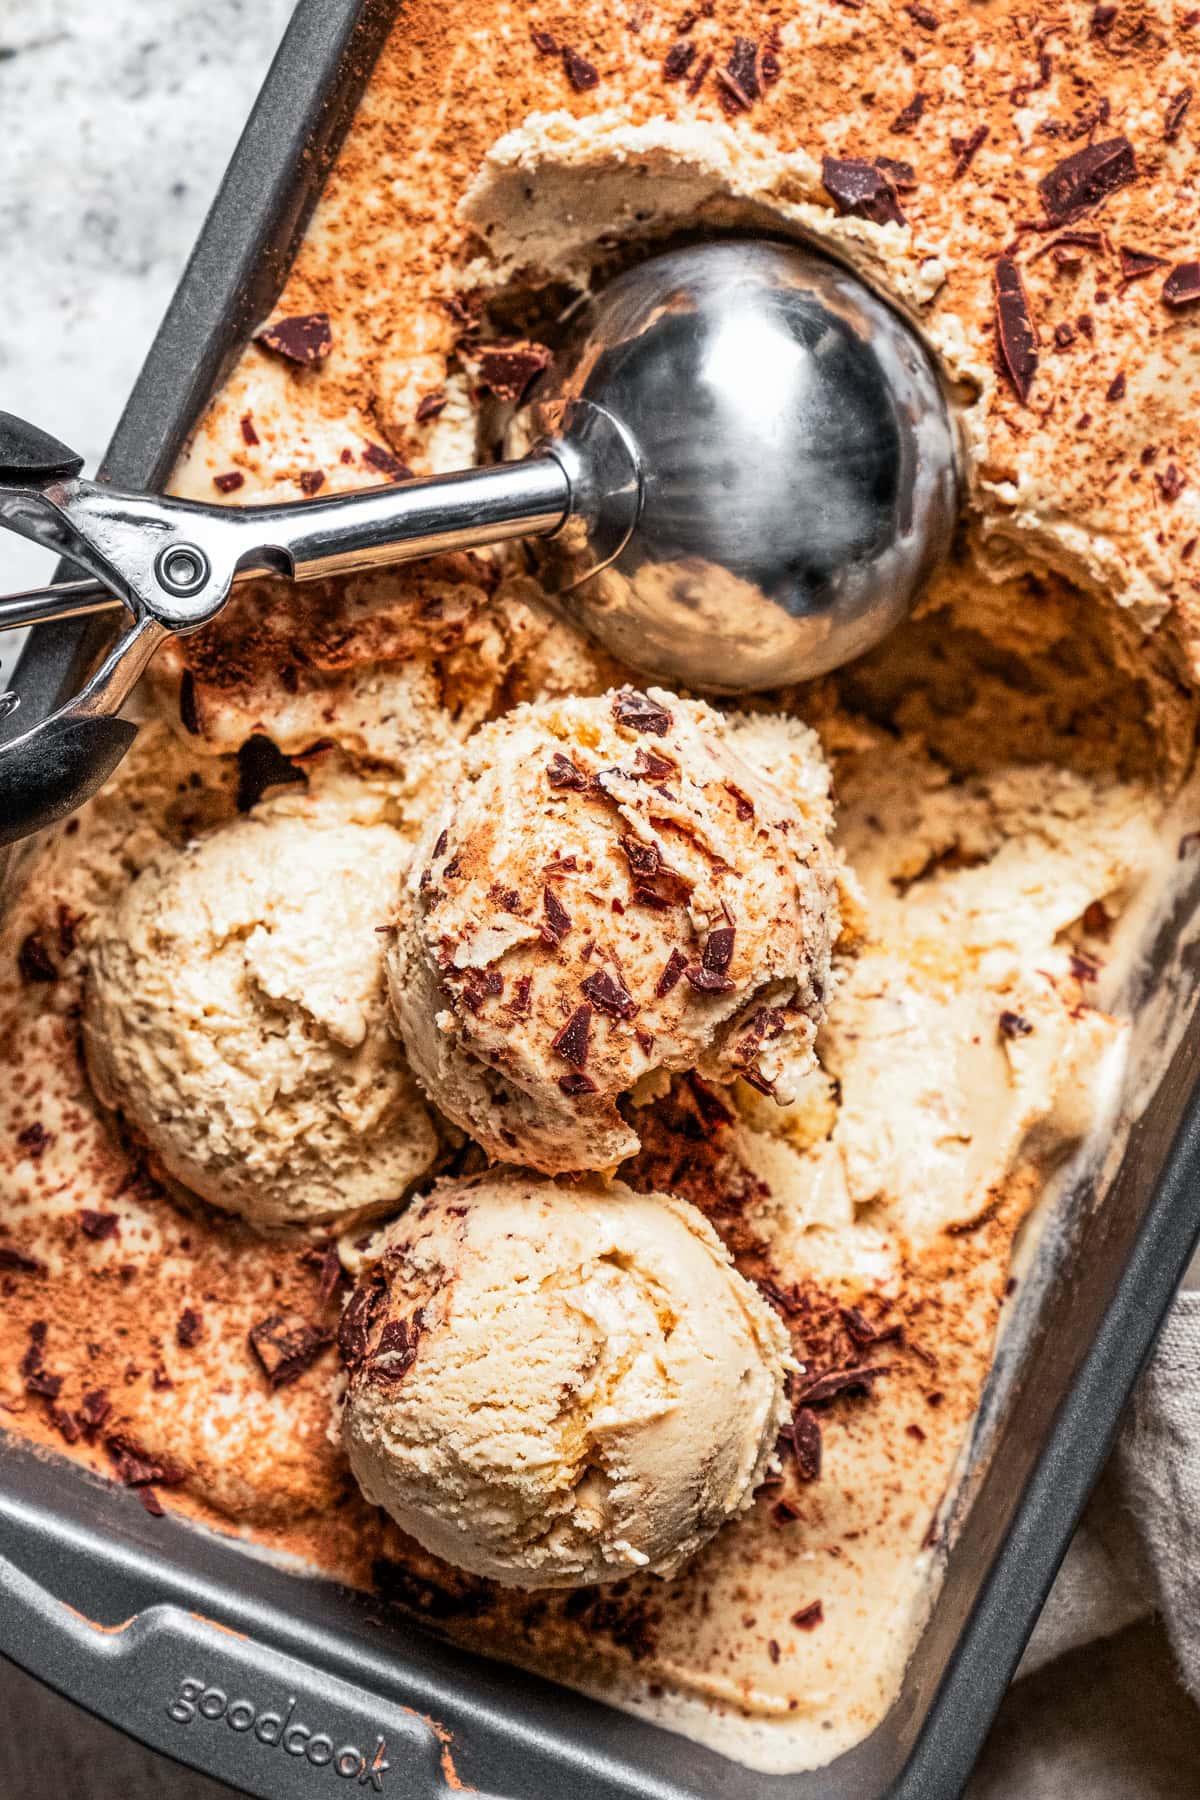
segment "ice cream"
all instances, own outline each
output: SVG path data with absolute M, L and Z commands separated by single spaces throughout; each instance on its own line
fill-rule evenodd
M 95 1092 L 147 1146 L 154 1164 L 203 1198 L 262 1227 L 309 1226 L 393 1206 L 434 1163 L 439 1141 L 397 1044 L 388 1033 L 378 927 L 386 917 L 410 848 L 390 824 L 362 819 L 332 802 L 287 796 L 184 846 L 163 849 L 98 922 L 87 984 L 84 1045 Z
M 387 964 L 392 1005 L 413 1067 L 433 1100 L 497 1159 L 552 1172 L 609 1167 L 637 1150 L 638 1137 L 617 1103 L 651 1071 L 693 1069 L 724 1083 L 739 1076 L 773 1092 L 785 1066 L 803 1067 L 825 1007 L 839 914 L 833 859 L 828 844 L 828 778 L 815 737 L 794 724 L 797 751 L 811 769 L 809 804 L 797 805 L 738 752 L 736 736 L 708 705 L 626 688 L 599 697 L 523 706 L 475 735 L 408 871 Z
M 351 1368 L 343 1440 L 363 1491 L 431 1552 L 469 1571 L 524 1588 L 578 1586 L 645 1570 L 669 1576 L 728 1520 L 745 1509 L 766 1472 L 788 1410 L 783 1387 L 789 1342 L 781 1321 L 739 1273 L 707 1221 L 687 1202 L 593 1181 L 569 1188 L 514 1173 L 441 1184 L 370 1247 L 375 1262 L 346 1306 L 340 1341 Z

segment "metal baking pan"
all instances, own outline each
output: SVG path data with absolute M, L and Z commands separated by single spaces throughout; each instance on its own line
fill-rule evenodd
M 346 1792 L 401 1793 L 424 1800 L 464 1787 L 507 1800 L 818 1800 L 948 1800 L 962 1788 L 1107 1453 L 1125 1400 L 1188 1262 L 1200 1225 L 1200 1033 L 1185 1030 L 1147 1107 L 1106 1170 L 1062 1196 L 1003 1337 L 947 1543 L 944 1581 L 890 1714 L 869 1739 L 820 1772 L 765 1777 L 652 1725 L 525 1674 L 469 1655 L 359 1596 L 285 1569 L 174 1519 L 150 1520 L 135 1497 L 14 1439 L 0 1437 L 0 1654 L 147 1745 L 264 1800 Z M 183 440 L 251 325 L 268 311 L 396 6 L 377 0 L 302 0 L 115 436 L 103 472 L 129 486 L 164 482 Z M 92 619 L 43 626 L 33 634 L 16 676 L 23 722 L 47 712 L 72 688 L 105 628 Z M 1150 966 L 1156 977 L 1171 966 L 1179 995 L 1197 992 L 1192 895 L 1163 923 Z M 1153 1028 L 1136 1026 L 1133 1065 L 1147 1067 Z

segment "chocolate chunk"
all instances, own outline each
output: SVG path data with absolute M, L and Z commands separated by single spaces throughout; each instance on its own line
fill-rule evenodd
M 115 1237 L 119 1234 L 120 1222 L 119 1216 L 115 1213 L 83 1208 L 80 1213 L 80 1227 L 85 1236 L 95 1241 L 101 1241 Z
M 306 315 L 298 315 L 278 320 L 255 335 L 255 341 L 267 349 L 300 366 L 313 366 L 328 356 L 332 346 L 331 322 L 327 312 L 319 311 Z
M 1175 142 L 1179 136 L 1193 97 L 1193 88 L 1189 85 L 1181 89 L 1168 101 L 1164 121 L 1164 140 L 1169 143 Z
M 937 15 L 929 7 L 916 3 L 905 4 L 904 9 L 916 24 L 926 31 L 933 32 L 938 29 L 939 21 Z
M 1122 370 L 1111 381 L 1106 391 L 1106 399 L 1111 402 L 1119 401 L 1125 396 L 1127 384 L 1125 374 Z
M 384 1300 L 382 1280 L 377 1276 L 371 1276 L 354 1289 L 343 1312 L 338 1331 L 338 1346 L 343 1361 L 352 1368 L 365 1358 L 369 1345 L 369 1336 L 376 1312 Z
M 1200 300 L 1200 262 L 1179 263 L 1172 269 L 1164 284 L 1162 295 L 1164 302 L 1174 309 L 1186 307 Z
M 1119 246 L 1119 253 L 1123 282 L 1127 283 L 1150 274 L 1156 268 L 1165 266 L 1164 259 L 1151 254 L 1124 246 Z
M 268 789 L 274 786 L 301 783 L 307 785 L 308 778 L 303 768 L 282 753 L 270 738 L 256 733 L 246 740 L 237 751 L 238 779 L 235 803 L 238 811 L 244 813 L 252 809 Z
M 681 978 L 687 965 L 687 958 L 682 951 L 677 948 L 672 950 L 656 985 L 655 991 L 656 997 L 663 998 L 673 990 Z
M 634 779 L 663 782 L 678 774 L 675 765 L 667 759 L 639 744 L 635 756 L 635 765 L 632 772 Z
M 734 110 L 743 111 L 749 110 L 753 102 L 761 97 L 762 89 L 759 62 L 759 51 L 757 41 L 745 36 L 737 36 L 725 68 L 718 73 L 724 92 L 734 101 Z
M 298 485 L 305 496 L 312 497 L 321 489 L 325 481 L 325 476 L 323 471 L 315 469 L 301 472 L 297 478 Z
M 500 972 L 494 969 L 478 970 L 472 969 L 465 972 L 463 994 L 464 1002 L 473 1013 L 479 1014 L 488 1000 L 499 996 L 503 993 L 504 979 Z
M 213 477 L 213 484 L 220 493 L 227 494 L 238 490 L 244 485 L 245 477 L 241 471 L 234 470 Z
M 726 974 L 732 960 L 735 940 L 735 930 L 731 926 L 716 929 L 709 934 L 702 953 L 702 967 L 711 973 Z
M 839 1311 L 842 1322 L 853 1343 L 860 1349 L 874 1342 L 880 1334 L 859 1307 L 841 1307 Z
M 903 135 L 912 130 L 920 121 L 924 114 L 928 97 L 924 92 L 918 91 L 892 122 L 890 129 L 893 134 Z
M 562 52 L 563 65 L 569 82 L 576 92 L 584 92 L 596 87 L 599 81 L 599 73 L 593 64 L 578 52 L 569 46 L 564 46 Z
M 53 1134 L 47 1131 L 40 1121 L 35 1121 L 18 1133 L 16 1141 L 18 1146 L 30 1160 L 39 1161 L 53 1140 Z
M 0 1244 L 0 1271 L 8 1271 L 35 1274 L 46 1274 L 47 1266 L 41 1259 L 11 1245 Z
M 1107 37 L 1118 15 L 1118 6 L 1111 4 L 1098 4 L 1093 7 L 1089 23 L 1089 37 L 1098 40 Z
M 663 74 L 665 81 L 680 81 L 688 72 L 692 65 L 696 55 L 696 44 L 686 39 L 680 39 L 672 45 L 663 61 Z
M 997 331 L 1002 363 L 1020 400 L 1026 403 L 1038 365 L 1036 338 L 1019 269 L 1011 258 L 1002 255 L 996 262 L 994 274 L 994 289 Z
M 18 967 L 22 980 L 27 983 L 52 982 L 58 979 L 58 969 L 51 956 L 43 936 L 37 931 L 31 931 L 23 939 L 18 951 Z
M 416 1362 L 420 1340 L 424 1330 L 424 1310 L 418 1307 L 411 1317 L 388 1322 L 383 1328 L 366 1368 L 366 1378 L 374 1383 L 400 1381 Z
M 574 1072 L 558 1078 L 558 1086 L 563 1093 L 572 1097 L 597 1092 L 597 1087 L 592 1078 L 581 1072 Z
M 874 158 L 875 166 L 891 183 L 897 192 L 913 192 L 917 185 L 915 171 L 912 164 L 904 160 L 882 156 Z
M 1137 178 L 1137 167 L 1133 146 L 1125 136 L 1119 136 L 1097 144 L 1090 144 L 1058 163 L 1038 184 L 1038 191 L 1050 224 L 1066 224 Z
M 881 225 L 889 222 L 903 224 L 905 220 L 892 185 L 874 164 L 863 159 L 825 157 L 822 161 L 822 182 L 840 215 L 860 217 Z
M 571 916 L 548 884 L 543 890 L 543 903 L 544 917 L 539 928 L 544 941 L 553 946 L 557 946 L 572 928 Z
M 634 902 L 658 911 L 677 906 L 686 906 L 690 898 L 691 885 L 686 878 L 665 867 L 657 847 L 632 838 L 622 837 L 618 844 L 629 862 Z
M 361 452 L 363 462 L 385 474 L 394 482 L 412 479 L 413 470 L 386 447 L 372 441 L 366 441 Z
M 415 412 L 415 422 L 419 424 L 427 422 L 439 416 L 445 408 L 448 402 L 446 394 L 439 390 L 424 395 L 419 402 Z
M 481 384 L 498 399 L 505 403 L 520 404 L 533 380 L 553 361 L 552 352 L 544 345 L 532 341 L 507 345 L 497 345 L 483 348 L 480 353 L 479 373 Z
M 750 798 L 732 784 L 728 782 L 724 785 L 734 801 L 737 818 L 741 821 L 747 821 L 755 816 L 755 807 Z
M 695 68 L 687 83 L 687 93 L 690 98 L 695 98 L 712 68 L 715 59 L 712 53 L 706 53 Z
M 186 1480 L 186 1471 L 176 1464 L 149 1451 L 140 1440 L 128 1433 L 122 1432 L 106 1436 L 105 1446 L 114 1462 L 119 1479 L 127 1486 L 139 1487 L 151 1484 L 176 1485 Z
M 639 840 L 627 837 L 621 837 L 618 844 L 625 855 L 633 874 L 639 878 L 650 878 L 656 876 L 662 868 L 661 854 L 655 845 L 643 843 Z
M 273 1314 L 252 1327 L 248 1335 L 250 1344 L 272 1389 L 278 1389 L 297 1380 L 334 1341 L 332 1333 L 297 1317 Z
M 822 1601 L 818 1600 L 791 1615 L 791 1623 L 796 1629 L 808 1631 L 813 1629 L 823 1621 L 824 1617 Z
M 579 1006 L 552 1040 L 552 1049 L 563 1059 L 579 1069 L 585 1068 L 589 1053 L 592 1007 L 586 1003 Z
M 203 1335 L 204 1328 L 202 1313 L 188 1306 L 181 1314 L 176 1324 L 176 1339 L 181 1347 L 192 1348 L 198 1343 Z
M 66 1409 L 52 1404 L 49 1409 L 50 1419 L 68 1444 L 76 1444 L 83 1434 L 82 1426 L 75 1414 Z
M 717 970 L 707 968 L 703 965 L 689 964 L 684 969 L 684 976 L 695 991 L 705 994 L 723 993 L 733 991 L 736 985 L 733 980 Z
M 797 1398 L 802 1405 L 814 1405 L 826 1402 L 844 1393 L 858 1392 L 870 1393 L 875 1381 L 889 1370 L 890 1364 L 856 1365 L 816 1372 L 803 1379 L 799 1386 Z
M 613 697 L 612 708 L 613 716 L 618 723 L 639 732 L 665 737 L 671 726 L 673 720 L 670 712 L 643 693 L 630 687 L 624 687 Z
M 816 1481 L 820 1476 L 822 1464 L 822 1434 L 818 1419 L 810 1409 L 801 1406 L 793 1417 L 791 1434 L 797 1469 L 800 1479 L 805 1482 Z
M 179 711 L 181 724 L 190 735 L 199 735 L 201 728 L 196 704 L 195 681 L 191 670 L 185 669 L 181 676 L 179 694 Z
M 519 978 L 516 983 L 513 997 L 509 1004 L 510 1010 L 514 1016 L 525 1016 L 530 1012 L 531 977 L 526 975 Z
M 559 48 L 558 42 L 551 32 L 543 30 L 531 30 L 530 36 L 536 50 L 542 55 L 557 55 Z
M 629 1018 L 637 1012 L 637 1006 L 621 980 L 606 970 L 598 970 L 586 979 L 580 986 L 597 1010 L 618 1018 Z
M 983 124 L 975 128 L 967 137 L 950 136 L 950 146 L 956 157 L 952 172 L 952 178 L 958 180 L 964 175 L 973 161 L 976 154 L 991 133 L 988 125 Z
M 555 752 L 547 766 L 547 778 L 551 787 L 557 789 L 586 790 L 589 784 L 588 778 L 569 757 L 560 752 Z
M 1032 1035 L 1034 1028 L 1032 1023 L 1022 1015 L 1006 1008 L 999 1015 L 998 1027 L 1002 1036 L 1011 1039 Z
M 240 430 L 244 444 L 250 447 L 257 446 L 260 441 L 253 423 L 252 413 L 248 412 L 240 418 Z

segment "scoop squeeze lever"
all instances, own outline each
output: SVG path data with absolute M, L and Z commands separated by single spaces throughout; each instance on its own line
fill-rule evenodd
M 533 540 L 544 584 L 575 622 L 624 662 L 672 685 L 729 693 L 777 687 L 827 671 L 874 646 L 908 613 L 926 575 L 948 548 L 959 495 L 954 430 L 938 375 L 914 329 L 843 267 L 791 244 L 728 240 L 661 254 L 625 272 L 590 301 L 512 428 L 531 448 L 515 461 L 292 504 L 226 507 L 121 491 L 79 479 L 80 458 L 40 430 L 0 413 L 0 523 L 76 562 L 92 577 L 0 601 L 0 630 L 119 606 L 132 622 L 78 697 L 0 747 L 0 844 L 58 820 L 107 780 L 134 731 L 105 731 L 165 636 L 197 630 L 218 615 L 236 581 L 263 574 L 303 581 L 521 537 Z

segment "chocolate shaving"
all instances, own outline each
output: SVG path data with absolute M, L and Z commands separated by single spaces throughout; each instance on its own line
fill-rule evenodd
M 696 55 L 696 46 L 694 42 L 681 38 L 672 45 L 664 59 L 662 67 L 664 79 L 668 81 L 682 80 L 691 67 Z
M 559 47 L 557 39 L 549 31 L 533 29 L 530 34 L 534 47 L 542 55 L 554 55 L 558 53 Z
M 1162 298 L 1167 305 L 1175 309 L 1191 305 L 1200 299 L 1200 262 L 1187 262 L 1176 265 L 1166 279 L 1162 292 Z
M 213 485 L 221 494 L 227 494 L 238 490 L 244 485 L 245 477 L 241 471 L 234 470 L 213 477 Z
M 634 779 L 664 782 L 677 773 L 676 767 L 672 762 L 640 744 L 636 750 L 634 767 L 632 774 Z
M 101 1429 L 109 1416 L 112 1408 L 106 1389 L 89 1390 L 83 1394 L 78 1409 L 78 1415 L 88 1436 L 93 1435 Z
M 825 157 L 822 161 L 822 183 L 832 199 L 839 215 L 860 217 L 881 225 L 889 222 L 903 224 L 905 220 L 892 185 L 885 175 L 872 163 L 860 158 L 838 158 Z
M 366 441 L 361 452 L 363 462 L 385 474 L 393 481 L 402 481 L 412 478 L 413 470 L 386 447 L 372 441 Z
M 150 1452 L 138 1439 L 127 1433 L 121 1432 L 106 1436 L 105 1446 L 114 1462 L 119 1479 L 127 1486 L 139 1487 L 151 1484 L 176 1485 L 186 1480 L 186 1471 L 179 1466 Z
M 620 979 L 603 969 L 595 972 L 582 983 L 582 990 L 597 1010 L 617 1018 L 629 1018 L 638 1011 L 638 1007 Z
M 249 812 L 272 786 L 300 783 L 307 785 L 308 777 L 303 768 L 283 754 L 269 737 L 255 733 L 241 745 L 236 753 L 238 776 L 235 804 L 240 813 Z
M 1193 98 L 1193 88 L 1189 85 L 1178 91 L 1168 102 L 1164 120 L 1163 140 L 1171 144 L 1178 139 Z
M 252 413 L 248 412 L 240 418 L 240 431 L 244 444 L 251 448 L 258 445 L 260 441 L 253 423 Z
M 998 1027 L 1001 1035 L 1006 1038 L 1013 1039 L 1031 1035 L 1034 1029 L 1033 1024 L 1022 1015 L 1014 1011 L 1006 1009 L 999 1014 Z
M 559 1077 L 558 1085 L 562 1092 L 570 1097 L 593 1093 L 597 1091 L 597 1087 L 592 1078 L 581 1072 L 575 1072 Z
M 683 952 L 677 948 L 672 950 L 656 985 L 655 992 L 656 997 L 663 998 L 675 988 L 682 977 L 687 964 L 687 958 Z
M 43 1260 L 11 1245 L 0 1245 L 0 1271 L 20 1272 L 41 1275 L 47 1273 L 47 1266 Z
M 181 1314 L 176 1325 L 176 1338 L 179 1345 L 184 1348 L 193 1348 L 203 1336 L 204 1327 L 202 1313 L 188 1306 Z
M 1021 402 L 1026 403 L 1038 365 L 1036 337 L 1019 269 L 1011 257 L 1003 256 L 995 262 L 994 289 L 997 331 L 1002 363 Z
M 519 978 L 515 985 L 514 995 L 509 1004 L 510 1012 L 515 1016 L 525 1016 L 530 1012 L 531 977 L 527 975 Z
M 598 71 L 590 61 L 569 46 L 564 46 L 562 52 L 563 65 L 569 82 L 576 92 L 585 92 L 596 87 L 600 79 Z
M 624 687 L 613 697 L 612 710 L 615 721 L 636 731 L 664 737 L 671 727 L 672 719 L 670 712 L 643 693 L 630 687 Z
M 1125 373 L 1121 370 L 1111 381 L 1106 391 L 1106 399 L 1111 402 L 1119 401 L 1125 396 L 1127 384 Z
M 911 131 L 920 121 L 924 114 L 928 97 L 924 92 L 918 91 L 892 122 L 890 129 L 893 134 L 903 135 Z
M 890 1370 L 890 1364 L 856 1365 L 818 1372 L 804 1379 L 799 1385 L 796 1397 L 799 1405 L 812 1406 L 826 1402 L 843 1393 L 859 1392 L 870 1393 L 876 1380 Z
M 119 1215 L 112 1212 L 97 1211 L 92 1209 L 82 1209 L 80 1213 L 80 1228 L 85 1236 L 95 1241 L 101 1241 L 115 1237 L 119 1234 L 120 1222 Z
M 938 29 L 939 21 L 937 16 L 930 8 L 918 3 L 910 3 L 905 5 L 904 9 L 918 26 L 926 31 L 933 32 Z
M 694 990 L 703 994 L 713 994 L 733 991 L 736 985 L 733 980 L 716 970 L 707 968 L 702 965 L 690 964 L 684 968 L 684 975 Z
M 1165 266 L 1165 260 L 1152 254 L 1120 245 L 1119 250 L 1122 278 L 1125 283 L 1138 279 L 1152 273 L 1154 269 Z
M 1109 34 L 1118 14 L 1118 6 L 1111 4 L 1098 4 L 1093 7 L 1089 23 L 1089 37 L 1096 40 L 1101 40 Z
M 803 1482 L 811 1482 L 820 1478 L 822 1464 L 822 1435 L 819 1422 L 815 1414 L 806 1407 L 801 1407 L 794 1413 L 790 1434 L 798 1475 Z
M 313 366 L 327 357 L 332 347 L 331 321 L 327 312 L 319 311 L 310 314 L 288 317 L 276 321 L 256 334 L 255 341 L 268 350 L 300 366 Z
M 690 98 L 695 98 L 713 66 L 714 58 L 713 53 L 707 53 L 697 65 L 687 84 L 687 93 Z
M 478 1015 L 487 1001 L 502 994 L 504 986 L 503 975 L 496 969 L 479 970 L 470 969 L 464 974 L 463 1000 L 470 1011 Z
M 552 1040 L 552 1048 L 556 1054 L 579 1069 L 584 1068 L 588 1059 L 592 1006 L 586 1003 L 579 1006 Z
M 290 1384 L 300 1377 L 334 1341 L 332 1333 L 293 1316 L 275 1314 L 258 1322 L 249 1332 L 249 1342 L 273 1390 Z
M 424 395 L 419 402 L 414 415 L 416 423 L 422 424 L 438 417 L 444 410 L 448 402 L 446 394 L 439 390 Z
M 796 1629 L 808 1631 L 813 1629 L 823 1621 L 824 1617 L 822 1601 L 818 1600 L 811 1603 L 806 1607 L 792 1614 L 790 1622 Z
M 571 929 L 572 923 L 570 915 L 548 884 L 543 890 L 543 900 L 544 918 L 539 927 L 543 940 L 551 946 L 557 946 Z
M 1056 164 L 1037 185 L 1048 221 L 1052 224 L 1066 224 L 1137 178 L 1137 167 L 1133 146 L 1125 136 L 1119 136 L 1097 144 L 1090 144 Z
M 990 129 L 988 125 L 982 124 L 966 137 L 950 136 L 950 146 L 955 155 L 955 161 L 952 172 L 952 178 L 958 180 L 966 173 L 980 148 L 989 137 Z
M 535 342 L 524 342 L 508 345 L 497 345 L 480 348 L 479 376 L 482 385 L 499 400 L 506 403 L 519 404 L 533 381 L 553 360 L 552 353 L 546 346 Z
M 717 928 L 709 934 L 702 953 L 702 967 L 709 972 L 722 975 L 726 973 L 732 961 L 735 941 L 735 929 L 731 926 Z
M 551 787 L 557 789 L 586 790 L 589 784 L 588 778 L 569 757 L 560 752 L 555 752 L 546 768 L 547 778 Z
M 1187 484 L 1186 479 L 1174 462 L 1169 462 L 1164 470 L 1156 472 L 1154 479 L 1164 502 L 1170 504 L 1177 500 Z
M 917 185 L 915 171 L 912 164 L 904 160 L 883 156 L 874 158 L 875 166 L 891 183 L 897 192 L 913 192 Z

